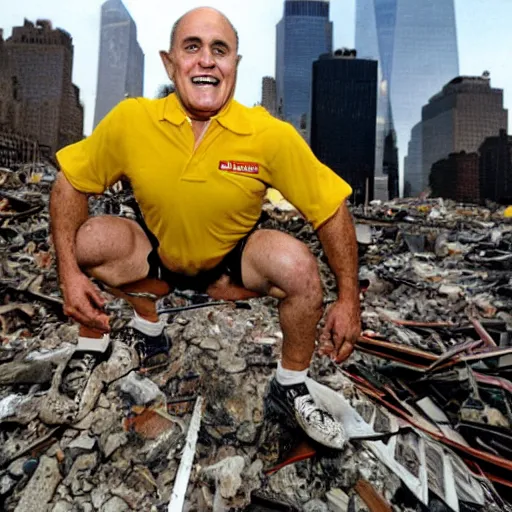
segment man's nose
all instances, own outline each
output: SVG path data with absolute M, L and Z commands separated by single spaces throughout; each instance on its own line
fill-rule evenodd
M 200 58 L 199 63 L 202 67 L 209 68 L 215 66 L 215 60 L 211 51 L 209 48 L 202 48 L 200 55 Z

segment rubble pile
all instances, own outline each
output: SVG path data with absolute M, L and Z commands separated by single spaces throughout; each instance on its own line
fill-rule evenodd
M 265 415 L 264 396 L 267 383 L 275 371 L 282 341 L 275 299 L 267 298 L 233 303 L 211 302 L 207 297 L 178 290 L 161 301 L 158 309 L 167 316 L 169 334 L 173 342 L 169 365 L 144 374 L 138 370 L 138 359 L 123 329 L 130 312 L 125 302 L 112 298 L 107 307 L 112 316 L 112 352 L 89 373 L 86 360 L 68 372 L 78 330 L 63 315 L 48 227 L 48 196 L 55 170 L 34 165 L 17 172 L 0 169 L 0 510 L 23 512 L 46 510 L 50 512 L 204 510 L 303 511 L 510 511 L 512 414 L 511 383 L 512 225 L 499 210 L 465 207 L 438 201 L 397 201 L 353 210 L 358 229 L 364 330 L 353 355 L 343 366 L 316 356 L 311 369 L 310 392 L 342 422 L 348 439 L 342 451 L 324 449 Z M 304 241 L 318 257 L 328 303 L 335 299 L 335 283 L 313 230 L 295 211 L 285 211 L 267 205 L 263 226 L 288 231 Z M 93 213 L 133 216 L 130 192 L 117 190 L 90 202 Z

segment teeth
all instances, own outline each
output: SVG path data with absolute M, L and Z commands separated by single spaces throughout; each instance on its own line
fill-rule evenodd
M 192 82 L 196 84 L 212 84 L 216 85 L 219 81 L 216 78 L 212 77 L 205 76 L 203 77 L 196 77 L 192 78 Z

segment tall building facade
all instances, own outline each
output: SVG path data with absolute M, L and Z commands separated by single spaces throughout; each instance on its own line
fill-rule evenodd
M 379 152 L 384 153 L 384 140 L 390 130 L 395 133 L 401 169 L 406 152 L 412 129 L 421 119 L 421 108 L 443 85 L 459 74 L 454 0 L 358 0 L 356 15 L 356 48 L 360 57 L 378 59 L 380 64 L 380 76 L 377 127 L 377 163 L 379 167 L 381 157 Z M 401 189 L 403 186 L 403 171 L 400 175 Z
M 108 0 L 102 5 L 101 12 L 100 37 L 100 45 L 94 126 L 96 126 L 111 109 L 126 97 L 136 97 L 143 96 L 144 55 L 137 39 L 137 28 L 128 11 L 121 0 Z
M 467 153 L 463 151 L 459 153 L 451 153 L 448 157 L 433 164 L 429 179 L 429 183 L 432 191 L 432 195 L 436 197 L 442 197 L 464 203 L 480 203 L 480 197 L 479 157 L 478 153 Z
M 332 52 L 332 24 L 329 20 L 329 1 L 323 0 L 285 0 L 284 7 L 284 13 L 276 28 L 276 84 L 278 116 L 288 121 L 305 134 L 310 111 L 312 70 L 313 63 L 320 55 Z
M 265 76 L 262 80 L 262 91 L 261 104 L 271 115 L 276 116 L 277 112 L 276 89 L 276 82 L 273 77 Z
M 499 135 L 501 129 L 507 131 L 508 121 L 508 112 L 503 106 L 503 90 L 491 88 L 490 79 L 483 77 L 458 77 L 449 82 L 439 93 L 432 97 L 422 111 L 422 170 L 420 175 L 421 183 L 413 185 L 424 190 L 428 185 L 428 180 L 433 164 L 438 161 L 447 158 L 449 154 L 464 152 L 468 153 L 477 152 L 480 146 L 487 137 Z M 407 174 L 406 181 L 414 181 Z
M 324 55 L 313 64 L 312 110 L 311 119 L 311 148 L 317 157 L 351 185 L 354 192 L 351 200 L 357 205 L 373 199 L 375 159 L 375 132 L 377 97 L 377 76 L 378 65 L 376 61 L 359 59 L 349 52 L 336 51 L 334 55 Z
M 62 29 L 54 29 L 48 20 L 39 20 L 34 24 L 26 19 L 23 26 L 13 28 L 12 35 L 5 43 L 0 43 L 3 63 L 0 67 L 0 73 L 9 73 L 8 77 L 0 78 L 2 95 L 9 94 L 11 99 L 0 107 L 5 124 L 9 123 L 13 130 L 36 141 L 47 148 L 47 152 L 52 154 L 62 147 L 79 140 L 83 137 L 83 108 L 79 96 L 79 90 L 72 82 L 73 50 L 72 37 Z
M 487 138 L 480 147 L 480 194 L 482 199 L 487 199 L 504 204 L 512 204 L 512 136 L 508 135 L 505 130 L 501 130 L 499 135 Z

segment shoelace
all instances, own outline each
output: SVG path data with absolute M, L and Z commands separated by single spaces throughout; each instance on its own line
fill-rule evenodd
M 318 407 L 310 395 L 306 395 L 297 401 L 297 408 L 302 417 L 308 422 L 316 426 L 329 435 L 333 436 L 339 433 L 332 428 L 336 425 L 335 419 L 330 413 Z

